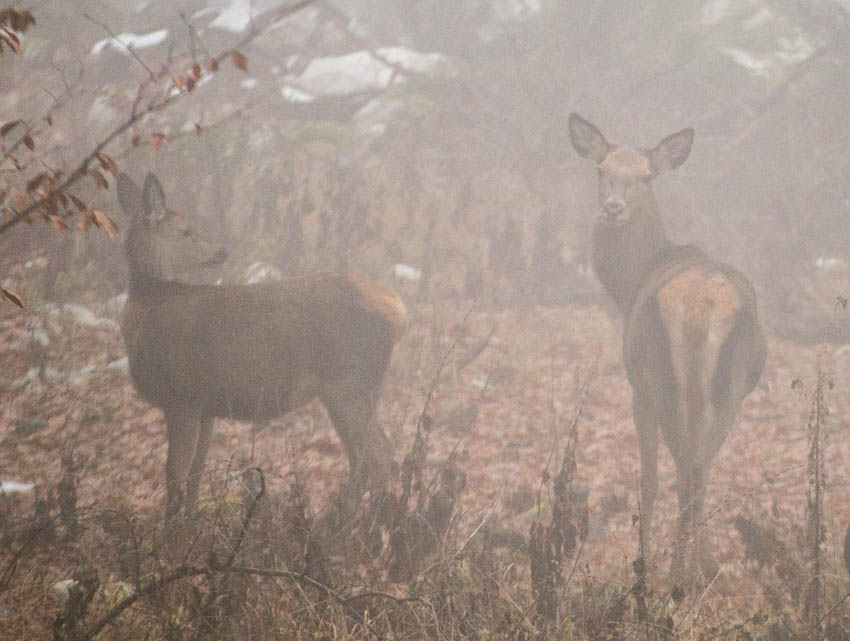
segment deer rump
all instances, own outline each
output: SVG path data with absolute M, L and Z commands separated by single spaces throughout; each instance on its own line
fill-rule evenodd
M 320 395 L 336 381 L 356 382 L 356 387 L 369 394 L 378 388 L 390 358 L 400 323 L 389 292 L 355 277 L 328 273 L 295 279 L 280 283 L 232 286 L 193 285 L 142 277 L 134 281 L 123 328 L 132 378 L 141 395 L 153 405 L 166 408 L 182 401 L 209 416 L 260 421 L 279 416 Z
M 635 394 L 651 409 L 673 456 L 677 462 L 694 457 L 695 430 L 699 430 L 707 407 L 711 407 L 713 435 L 702 435 L 695 441 L 716 440 L 721 442 L 733 422 L 741 401 L 757 384 L 766 356 L 766 345 L 759 326 L 755 292 L 746 277 L 734 267 L 711 260 L 701 249 L 691 245 L 672 245 L 657 258 L 657 265 L 644 280 L 626 317 L 623 338 L 624 364 Z M 671 305 L 690 310 L 691 316 L 675 323 L 669 311 Z M 706 291 L 705 283 L 709 278 L 715 283 L 717 292 Z M 678 325 L 681 334 L 673 338 L 674 325 Z M 698 281 L 688 288 L 688 278 Z M 727 310 L 718 309 L 726 303 Z

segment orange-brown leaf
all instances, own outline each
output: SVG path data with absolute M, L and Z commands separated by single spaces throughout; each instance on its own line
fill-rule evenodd
M 8 221 L 14 220 L 20 217 L 19 212 L 13 207 L 3 208 L 4 218 L 7 222 Z
M 29 11 L 21 8 L 12 8 L 8 9 L 8 21 L 12 30 L 22 33 L 26 31 L 30 25 L 35 25 L 35 19 Z
M 214 58 L 212 57 L 208 59 L 207 64 L 208 69 L 212 72 L 216 72 L 218 69 L 218 61 Z
M 91 213 L 93 217 L 95 224 L 104 230 L 111 239 L 116 238 L 119 230 L 117 224 L 107 215 L 103 212 L 98 210 L 92 210 Z
M 5 157 L 16 169 L 20 169 L 21 167 L 20 163 L 16 157 L 8 153 Z
M 0 299 L 6 299 L 10 301 L 14 304 L 21 308 L 25 307 L 24 306 L 24 302 L 21 296 L 12 290 L 4 287 L 0 287 Z
M 151 146 L 154 151 L 158 151 L 167 141 L 167 137 L 163 134 L 159 133 L 153 133 L 151 136 Z
M 16 187 L 12 187 L 10 191 L 11 194 L 20 208 L 25 208 L 28 202 L 28 198 L 25 193 Z
M 98 187 L 105 189 L 109 188 L 108 182 L 101 172 L 96 169 L 92 169 L 88 171 L 90 176 Z
M 30 193 L 36 190 L 46 181 L 51 177 L 47 171 L 43 171 L 35 176 L 27 183 L 26 187 L 26 191 Z
M 247 58 L 241 53 L 235 50 L 230 52 L 230 56 L 233 63 L 236 67 L 243 71 L 247 71 Z
M 19 38 L 13 33 L 7 29 L 3 29 L 0 33 L 0 38 L 2 38 L 7 44 L 17 55 L 21 55 L 21 51 L 20 42 Z
M 18 119 L 16 120 L 10 121 L 0 126 L 0 137 L 7 135 L 10 131 L 22 121 Z
M 191 70 L 192 76 L 196 81 L 201 77 L 202 73 L 202 69 L 200 65 L 201 64 L 196 63 L 192 66 Z
M 39 213 L 46 219 L 47 219 L 53 216 L 57 216 L 59 212 L 58 201 L 55 197 L 50 197 L 52 198 L 47 198 L 41 206 Z
M 196 135 L 200 136 L 202 132 L 203 131 L 201 126 L 197 123 L 195 123 L 194 127 Z
M 172 82 L 177 89 L 182 91 L 186 89 L 185 81 L 182 76 L 181 76 L 175 72 L 171 74 L 171 78 Z
M 82 232 L 86 232 L 93 222 L 93 216 L 91 210 L 81 210 L 77 218 L 77 227 L 78 231 Z
M 24 138 L 23 141 L 24 143 L 31 151 L 35 149 L 35 144 L 34 140 L 31 135 L 27 134 Z
M 49 218 L 56 228 L 61 231 L 68 231 L 69 227 L 62 217 L 55 215 L 50 215 Z
M 132 138 L 132 139 L 131 143 L 133 147 L 138 147 L 140 143 L 140 138 L 139 134 L 135 134 Z
M 80 213 L 84 213 L 87 209 L 87 207 L 83 201 L 77 197 L 69 193 L 69 197 L 76 207 Z
M 102 168 L 112 174 L 116 180 L 119 174 L 119 169 L 116 162 L 109 156 L 101 152 L 96 155 Z

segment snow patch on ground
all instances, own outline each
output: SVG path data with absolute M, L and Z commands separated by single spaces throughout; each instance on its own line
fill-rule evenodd
M 89 309 L 81 305 L 70 303 L 65 303 L 62 308 L 62 311 L 69 315 L 78 324 L 94 327 L 102 327 L 113 330 L 118 330 L 118 323 L 111 319 L 98 316 Z
M 758 57 L 751 53 L 734 47 L 727 47 L 722 50 L 734 63 L 746 69 L 755 75 L 761 77 L 769 77 L 779 70 L 777 65 L 773 62 L 763 57 Z
M 269 282 L 278 282 L 283 280 L 282 273 L 275 265 L 259 261 L 251 264 L 245 272 L 244 280 L 247 284 L 251 284 Z
M 35 487 L 35 483 L 24 483 L 16 481 L 5 480 L 0 483 L 0 494 L 7 494 L 28 492 Z
M 742 23 L 742 27 L 746 30 L 753 30 L 758 28 L 775 19 L 774 13 L 767 7 L 760 7 L 752 16 L 748 18 Z
M 392 275 L 397 280 L 403 280 L 417 282 L 421 279 L 422 274 L 422 270 L 418 268 L 402 263 L 397 263 L 392 266 Z
M 208 26 L 233 32 L 242 32 L 251 23 L 251 4 L 249 0 L 231 0 L 230 4 L 226 6 Z
M 731 0 L 710 0 L 702 5 L 701 14 L 701 22 L 705 25 L 709 26 L 717 24 L 730 15 L 730 10 Z
M 523 22 L 538 14 L 542 11 L 542 5 L 540 0 L 497 0 L 493 5 L 492 9 L 495 18 L 500 21 L 505 22 Z
M 168 34 L 168 29 L 163 29 L 144 34 L 136 34 L 127 32 L 99 41 L 91 48 L 91 55 L 98 55 L 105 47 L 110 46 L 119 51 L 129 55 L 128 48 L 139 49 L 145 48 L 157 45 L 164 41 Z
M 795 64 L 803 61 L 807 59 L 813 54 L 815 49 L 811 42 L 801 33 L 797 33 L 793 38 L 783 37 L 778 39 L 779 50 L 777 51 L 776 56 L 780 61 L 789 65 Z
M 291 86 L 285 86 L 281 89 L 281 93 L 284 98 L 290 102 L 295 103 L 308 103 L 314 101 L 314 96 Z
M 405 78 L 398 73 L 399 70 L 425 74 L 436 74 L 448 60 L 441 53 L 422 53 L 402 47 L 384 47 L 377 50 L 376 55 L 366 49 L 338 56 L 314 58 L 298 77 L 288 76 L 288 81 L 305 95 L 343 95 L 384 89 L 394 82 L 404 82 Z

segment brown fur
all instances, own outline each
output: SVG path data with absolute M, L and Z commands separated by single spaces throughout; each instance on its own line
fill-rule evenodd
M 758 318 L 755 294 L 747 278 L 732 267 L 712 260 L 696 247 L 675 245 L 667 239 L 650 182 L 658 172 L 680 166 L 689 155 L 694 133 L 688 128 L 665 138 L 650 152 L 610 145 L 598 129 L 575 113 L 568 119 L 573 146 L 579 154 L 592 160 L 599 168 L 599 212 L 593 235 L 593 264 L 598 277 L 625 316 L 623 350 L 626 369 L 633 391 L 633 408 L 641 455 L 641 498 L 643 545 L 647 543 L 657 485 L 657 452 L 659 431 L 672 455 L 677 469 L 680 517 L 672 570 L 673 579 L 678 582 L 685 578 L 685 541 L 699 524 L 710 464 L 724 441 L 742 401 L 758 381 L 767 351 Z
M 359 276 L 324 273 L 276 283 L 238 286 L 192 285 L 168 280 L 171 252 L 163 249 L 173 241 L 195 242 L 185 226 L 177 225 L 172 239 L 173 216 L 166 210 L 157 178 L 149 175 L 143 192 L 124 174 L 118 180 L 119 202 L 132 221 L 126 242 L 131 284 L 123 325 L 132 378 L 141 396 L 163 411 L 168 429 L 167 490 L 166 517 L 174 516 L 185 502 L 194 503 L 215 416 L 258 422 L 281 415 L 316 397 L 324 404 L 348 454 L 352 478 L 351 489 L 362 493 L 366 475 L 378 486 L 386 480 L 392 461 L 392 449 L 383 431 L 374 423 L 374 407 L 382 379 L 405 318 L 404 304 L 394 292 Z M 190 252 L 174 246 L 178 261 L 184 264 Z

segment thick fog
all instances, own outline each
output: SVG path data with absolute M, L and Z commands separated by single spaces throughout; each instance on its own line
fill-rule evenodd
M 322 524 L 339 535 L 348 514 L 331 489 L 350 481 L 347 500 L 408 484 L 368 547 L 389 549 L 417 529 L 391 511 L 426 520 L 445 551 L 451 527 L 472 539 L 500 518 L 521 556 L 560 457 L 572 500 L 584 500 L 584 522 L 571 533 L 588 544 L 576 575 L 632 599 L 633 568 L 622 561 L 655 546 L 650 567 L 672 567 L 670 586 L 678 587 L 706 537 L 718 551 L 703 576 L 722 576 L 710 597 L 735 597 L 736 614 L 803 599 L 798 588 L 759 591 L 747 535 L 761 517 L 793 516 L 779 534 L 790 548 L 831 554 L 835 590 L 846 591 L 838 552 L 846 523 L 847 455 L 850 315 L 850 0 L 320 0 L 283 4 L 269 0 L 72 0 L 37 4 L 26 32 L 0 31 L 0 262 L 2 435 L 0 439 L 0 492 L 57 496 L 71 483 L 89 505 L 130 505 L 157 523 L 164 503 L 168 520 L 209 496 L 228 496 L 232 457 L 268 474 L 269 494 L 298 486 L 325 500 Z M 407 569 L 394 557 L 373 576 L 413 576 L 436 557 L 437 543 L 407 542 Z M 804 545 L 796 537 L 824 507 L 833 521 Z M 505 608 L 557 619 L 533 585 L 534 604 Z M 441 505 L 411 494 L 436 488 L 423 481 L 425 470 L 440 480 Z M 842 612 L 836 591 L 804 615 Z M 809 449 L 828 417 L 831 454 Z M 59 508 L 47 498 L 40 509 L 59 523 Z M 254 422 L 251 436 L 221 418 Z M 0 578 L 0 621 L 6 617 L 3 574 Z M 19 294 L 28 304 L 23 312 L 7 303 Z M 315 554 L 304 541 L 295 556 Z
M 611 142 L 649 148 L 667 134 L 690 125 L 696 133 L 692 155 L 678 171 L 655 183 L 666 227 L 674 240 L 695 243 L 750 275 L 777 330 L 814 337 L 835 330 L 833 304 L 847 275 L 848 213 L 848 29 L 845 11 L 833 3 L 707 1 L 686 3 L 549 2 L 537 0 L 501 0 L 494 2 L 358 2 L 310 6 L 266 30 L 241 49 L 249 65 L 244 73 L 229 64 L 178 104 L 146 117 L 112 145 L 122 168 L 130 173 L 157 170 L 174 206 L 190 214 L 213 241 L 229 247 L 234 268 L 261 261 L 275 265 L 284 275 L 348 267 L 383 277 L 397 264 L 415 268 L 417 295 L 508 301 L 567 302 L 599 290 L 588 270 L 588 243 L 595 197 L 592 172 L 571 149 L 565 120 L 575 110 L 602 128 Z M 21 58 L 5 57 L 0 120 L 51 111 L 50 163 L 70 165 L 131 113 L 140 83 L 170 60 L 194 51 L 197 60 L 237 42 L 273 8 L 273 3 L 142 3 L 76 2 L 44 7 Z M 115 247 L 86 247 L 87 256 L 114 261 L 115 268 L 104 275 L 116 289 L 121 287 L 121 253 Z M 167 148 L 151 151 L 152 133 L 168 136 Z M 113 201 L 99 193 L 99 205 L 117 214 Z M 161 87 L 137 98 L 142 108 Z M 135 134 L 142 140 L 140 149 L 129 144 Z

